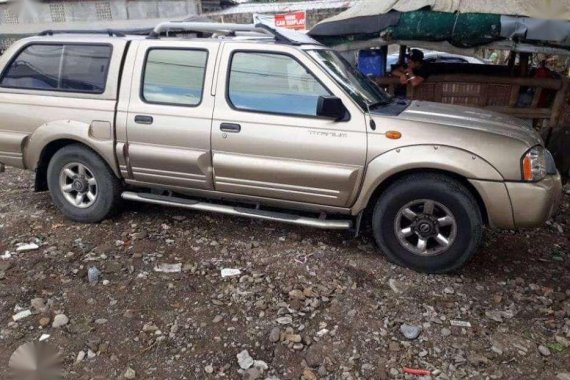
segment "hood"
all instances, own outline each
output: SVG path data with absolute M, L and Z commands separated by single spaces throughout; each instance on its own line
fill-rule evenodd
M 502 114 L 481 109 L 461 106 L 438 103 L 419 101 L 413 101 L 407 109 L 399 115 L 398 119 L 413 121 L 425 122 L 478 131 L 494 134 L 519 140 L 530 147 L 541 144 L 543 144 L 541 137 L 530 125 L 525 124 L 522 120 Z

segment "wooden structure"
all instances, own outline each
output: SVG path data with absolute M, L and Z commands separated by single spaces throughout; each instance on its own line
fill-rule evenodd
M 409 85 L 407 89 L 407 98 L 415 100 L 421 100 L 483 108 L 524 119 L 528 119 L 538 122 L 542 125 L 542 121 L 547 120 L 549 128 L 556 128 L 561 126 L 563 122 L 563 111 L 565 107 L 566 97 L 570 89 L 570 79 L 566 78 L 554 79 L 538 79 L 532 78 L 491 75 L 457 73 L 453 74 L 432 75 L 426 81 L 416 88 Z M 393 95 L 397 86 L 401 85 L 398 77 L 380 77 L 375 79 L 376 83 Z M 530 105 L 522 106 L 519 101 L 523 89 L 533 95 Z M 540 104 L 545 92 L 549 93 L 551 100 L 548 105 Z M 471 65 L 461 65 L 466 69 Z

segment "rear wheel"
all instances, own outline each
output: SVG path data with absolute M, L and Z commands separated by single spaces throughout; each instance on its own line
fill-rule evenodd
M 444 273 L 453 271 L 463 266 L 476 252 L 481 241 L 483 224 L 478 203 L 466 187 L 459 182 L 445 175 L 433 174 L 415 174 L 403 178 L 392 184 L 381 196 L 378 200 L 373 213 L 373 231 L 375 239 L 383 253 L 392 261 L 420 272 L 433 273 Z
M 109 217 L 119 210 L 120 203 L 121 183 L 103 160 L 93 150 L 78 144 L 73 144 L 65 147 L 56 152 L 49 163 L 47 175 L 48 179 L 48 185 L 53 202 L 64 215 L 75 221 L 83 223 L 97 223 Z

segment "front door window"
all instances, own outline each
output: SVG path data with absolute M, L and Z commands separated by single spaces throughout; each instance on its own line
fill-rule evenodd
M 232 57 L 230 73 L 228 94 L 231 105 L 236 109 L 241 110 L 267 113 L 316 117 L 316 110 L 319 97 L 331 94 L 300 62 L 288 55 L 275 53 L 247 52 L 235 52 Z

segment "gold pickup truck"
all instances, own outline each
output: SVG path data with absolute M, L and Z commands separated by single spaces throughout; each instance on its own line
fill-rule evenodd
M 119 211 L 121 199 L 284 222 L 319 228 L 359 230 L 365 211 L 370 211 L 373 233 L 381 252 L 394 262 L 423 272 L 442 273 L 459 269 L 478 249 L 484 225 L 509 229 L 542 225 L 556 210 L 561 198 L 561 181 L 551 157 L 538 134 L 513 118 L 476 109 L 393 99 L 370 82 L 334 51 L 299 33 L 273 28 L 263 24 L 161 23 L 148 37 L 130 36 L 115 32 L 50 31 L 16 42 L 0 59 L 0 164 L 36 171 L 36 191 L 49 190 L 56 206 L 72 221 L 96 223 Z

